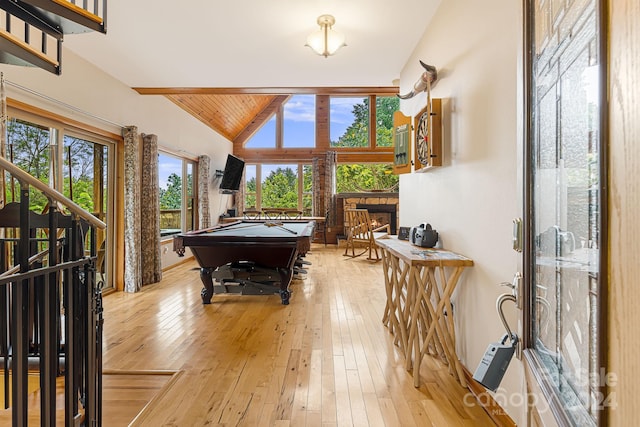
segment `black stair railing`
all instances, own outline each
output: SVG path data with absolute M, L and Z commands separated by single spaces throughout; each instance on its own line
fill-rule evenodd
M 102 298 L 100 285 L 96 281 L 96 228 L 106 228 L 103 223 L 68 199 L 0 157 L 0 167 L 12 173 L 20 183 L 20 203 L 10 203 L 0 210 L 0 303 L 3 312 L 0 318 L 0 348 L 5 396 L 4 408 L 10 407 L 13 426 L 28 426 L 28 378 L 30 373 L 39 373 L 40 413 L 40 426 L 55 426 L 58 410 L 64 410 L 64 426 L 102 426 Z M 49 208 L 45 216 L 29 211 L 29 182 L 49 198 Z M 56 408 L 57 380 L 64 376 L 64 408 Z M 65 204 L 71 215 L 63 214 L 57 210 L 58 203 Z
M 0 27 L 0 63 L 4 63 L 22 66 L 33 66 L 41 68 L 58 75 L 62 73 L 62 42 L 65 34 L 74 34 L 95 31 L 106 34 L 107 0 L 0 0 L 0 9 L 5 11 L 4 22 Z

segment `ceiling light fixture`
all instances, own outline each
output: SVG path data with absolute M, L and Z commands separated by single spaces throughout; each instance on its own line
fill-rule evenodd
M 335 23 L 335 18 L 331 15 L 325 14 L 318 17 L 317 22 L 321 29 L 311 34 L 307 38 L 306 46 L 308 46 L 318 54 L 324 56 L 325 58 L 336 53 L 339 48 L 346 45 L 344 35 L 341 34 L 333 30 L 332 27 Z

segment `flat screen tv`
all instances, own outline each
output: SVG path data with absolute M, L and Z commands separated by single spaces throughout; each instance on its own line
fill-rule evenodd
M 221 191 L 226 192 L 238 191 L 243 173 L 245 162 L 239 158 L 229 154 L 227 158 L 225 167 L 219 188 Z

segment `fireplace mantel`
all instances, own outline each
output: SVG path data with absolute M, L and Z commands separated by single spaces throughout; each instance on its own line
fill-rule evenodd
M 352 192 L 348 193 L 340 193 L 336 194 L 336 198 L 372 198 L 376 197 L 385 198 L 399 198 L 399 193 L 395 192 Z

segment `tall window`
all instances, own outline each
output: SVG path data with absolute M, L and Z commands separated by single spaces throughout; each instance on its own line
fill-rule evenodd
M 195 208 L 196 202 L 194 177 L 195 165 L 194 160 L 180 158 L 160 151 L 158 172 L 159 184 L 160 222 L 161 236 L 165 237 L 185 231 L 192 231 L 197 225 Z
M 56 130 L 49 127 L 17 119 L 10 119 L 7 124 L 7 155 L 10 161 L 35 178 L 53 187 L 53 176 L 52 172 L 51 152 L 56 143 Z M 40 192 L 30 187 L 30 210 L 40 213 L 43 213 L 48 205 L 48 199 Z M 20 184 L 11 176 L 5 189 L 7 202 L 20 202 Z
M 245 199 L 245 209 L 258 209 L 279 208 L 296 209 L 302 211 L 306 214 L 310 214 L 312 207 L 312 166 L 308 164 L 247 164 L 245 168 L 246 190 L 244 195 Z
M 370 145 L 369 140 L 369 97 L 350 97 L 334 96 L 330 98 L 330 145 L 333 147 L 367 147 Z
M 311 164 L 303 164 L 302 167 L 302 209 L 303 215 L 307 216 L 311 216 L 313 209 L 313 173 Z
M 393 114 L 399 110 L 399 103 L 400 99 L 396 96 L 391 97 L 376 97 L 376 116 L 375 120 L 376 132 L 376 146 L 381 147 L 393 147 Z
M 272 165 L 262 164 L 261 199 L 261 204 L 262 208 L 298 208 L 298 165 L 285 164 L 283 165 Z
M 315 147 L 315 95 L 294 95 L 285 103 L 283 113 L 283 147 Z
M 529 99 L 530 119 L 527 180 L 529 196 L 526 211 L 529 215 L 531 248 L 526 252 L 530 271 L 528 284 L 531 304 L 525 323 L 530 330 L 529 355 L 537 364 L 532 364 L 556 413 L 561 414 L 573 425 L 598 425 L 603 409 L 615 403 L 602 393 L 606 377 L 602 357 L 605 352 L 602 337 L 607 328 L 600 320 L 603 294 L 606 290 L 606 271 L 600 267 L 606 259 L 606 226 L 602 212 L 606 210 L 606 178 L 603 167 L 605 145 L 601 125 L 605 88 L 601 86 L 604 58 L 599 48 L 607 36 L 600 26 L 599 2 L 547 3 L 530 2 L 529 64 L 531 74 Z
M 257 165 L 245 164 L 245 193 L 244 191 L 245 198 L 245 209 L 257 209 L 258 192 L 257 194 L 258 188 L 257 183 L 259 180 L 257 176 Z
M 114 246 L 110 242 L 113 237 L 110 231 L 113 218 L 113 195 L 109 192 L 109 188 L 114 188 L 113 159 L 113 142 L 102 137 L 79 129 L 70 129 L 58 122 L 18 113 L 7 121 L 7 157 L 16 165 L 37 179 L 60 192 L 75 203 L 107 224 L 107 230 L 97 230 L 98 263 L 97 268 L 98 280 L 102 281 L 105 287 L 113 287 L 112 273 L 113 265 L 110 249 Z M 46 212 L 49 207 L 49 201 L 43 194 L 34 188 L 30 188 L 30 210 L 40 213 Z M 19 184 L 7 174 L 6 180 L 5 195 L 7 202 L 19 202 Z

